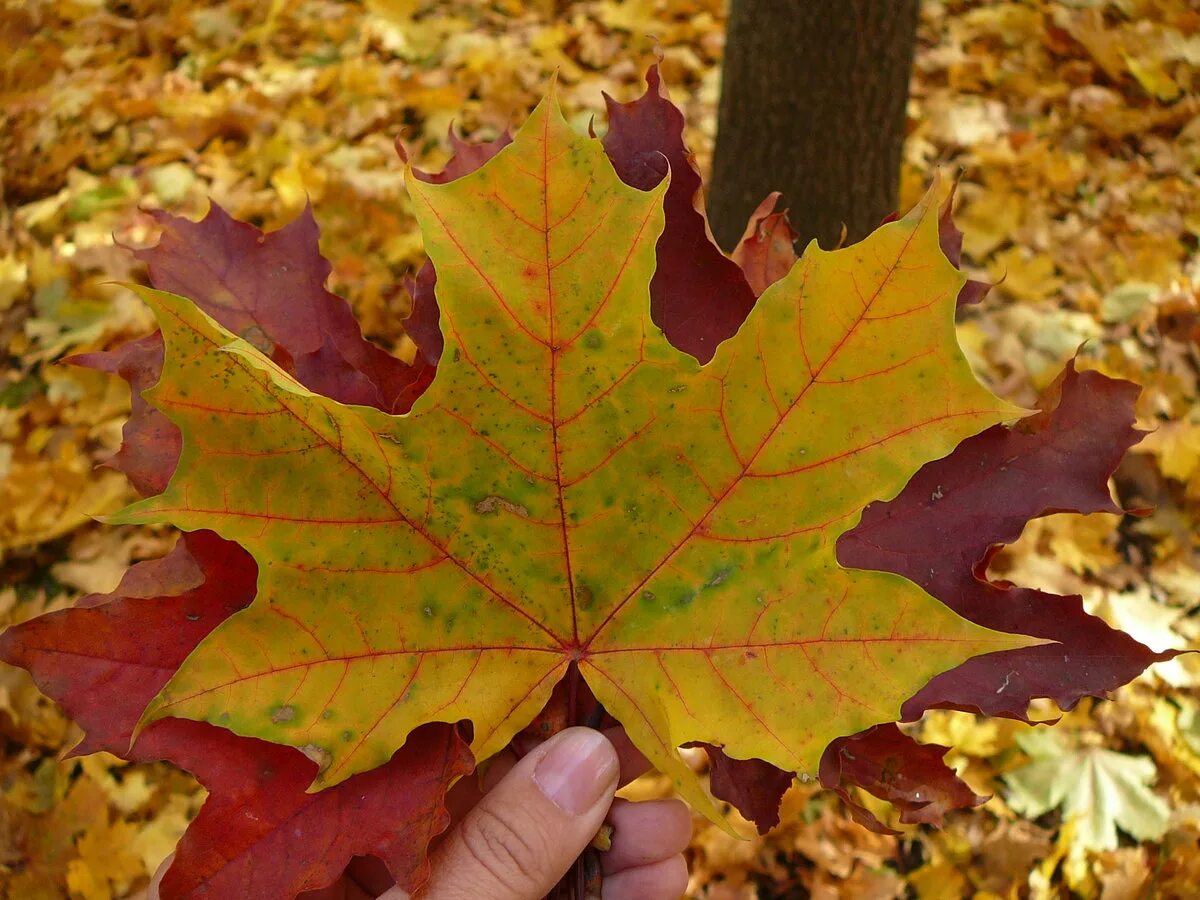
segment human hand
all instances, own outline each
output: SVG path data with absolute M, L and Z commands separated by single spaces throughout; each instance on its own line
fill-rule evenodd
M 421 900 L 538 900 L 548 894 L 588 845 L 606 819 L 613 827 L 612 848 L 601 854 L 603 900 L 676 900 L 685 890 L 688 872 L 682 853 L 690 838 L 691 824 L 687 807 L 676 799 L 634 803 L 612 799 L 616 789 L 648 767 L 619 728 L 600 733 L 584 727 L 569 728 L 530 750 L 522 759 L 506 753 L 491 763 L 481 795 L 467 779 L 454 799 L 465 809 L 431 856 L 431 879 L 419 895 Z M 382 865 L 352 865 L 345 876 L 329 888 L 301 895 L 306 900 L 408 900 L 409 895 L 391 884 Z M 168 859 L 155 876 L 147 900 L 158 900 L 158 884 L 169 863 Z

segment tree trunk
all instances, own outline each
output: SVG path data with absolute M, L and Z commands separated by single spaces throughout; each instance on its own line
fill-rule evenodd
M 844 223 L 850 240 L 861 239 L 895 209 L 919 0 L 731 0 L 717 135 L 708 207 L 712 229 L 720 245 L 728 251 L 740 237 L 751 212 L 770 191 L 780 190 L 792 225 L 803 242 L 815 236 L 826 249 L 837 243 Z

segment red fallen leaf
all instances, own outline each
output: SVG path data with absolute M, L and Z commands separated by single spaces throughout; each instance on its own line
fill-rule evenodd
M 902 707 L 905 719 L 916 719 L 925 709 L 943 707 L 1022 719 L 1032 698 L 1047 697 L 1069 710 L 1084 696 L 1100 696 L 1130 681 L 1152 663 L 1177 656 L 1176 650 L 1156 653 L 1083 610 L 1081 597 L 1059 595 L 987 580 L 986 567 L 994 547 L 1017 540 L 1028 520 L 1055 512 L 1123 512 L 1110 498 L 1107 481 L 1127 449 L 1143 436 L 1133 425 L 1138 386 L 1093 372 L 1078 372 L 1071 363 L 1039 400 L 1042 412 L 1010 428 L 994 427 L 961 443 L 952 455 L 924 466 L 894 501 L 867 506 L 859 525 L 839 540 L 838 557 L 842 565 L 893 572 L 911 579 L 964 617 L 988 627 L 1013 630 L 1058 642 L 978 657 L 935 678 Z
M 131 414 L 123 428 L 123 443 L 118 452 L 107 463 L 123 472 L 138 492 L 144 495 L 156 494 L 164 490 L 174 470 L 183 443 L 178 428 L 142 397 L 142 392 L 157 383 L 162 369 L 164 350 L 161 334 L 156 333 L 128 342 L 115 350 L 95 352 L 70 357 L 67 362 L 118 375 L 130 384 L 131 392 Z
M 158 560 L 140 563 L 129 570 L 113 594 L 85 596 L 75 608 L 49 613 L 0 633 L 0 658 L 30 670 L 43 691 L 58 701 L 86 733 L 73 756 L 104 750 L 123 756 L 129 748 L 130 736 L 147 703 L 200 641 L 225 618 L 248 604 L 254 595 L 257 566 L 243 549 L 207 531 L 184 535 L 170 554 Z
M 786 275 L 798 257 L 795 250 L 796 235 L 787 219 L 786 211 L 775 211 L 781 192 L 771 192 L 751 215 L 744 233 L 731 257 L 741 268 L 755 296 L 759 296 L 773 283 Z
M 942 250 L 950 262 L 957 268 L 961 268 L 961 255 L 964 236 L 953 221 L 953 204 L 957 184 L 943 206 L 939 220 L 939 229 Z M 964 306 L 976 304 L 983 300 L 993 285 L 974 279 L 968 279 L 958 295 L 958 305 L 960 309 Z
M 161 897 L 287 897 L 327 886 L 341 875 L 354 856 L 369 854 L 381 859 L 400 888 L 415 893 L 428 877 L 427 847 L 450 824 L 444 801 L 447 785 L 474 769 L 470 751 L 453 726 L 434 724 L 417 729 L 387 764 L 318 794 L 304 791 L 317 774 L 317 764 L 294 749 L 247 738 L 187 720 L 164 720 L 148 728 L 136 745 L 155 758 L 166 758 L 192 772 L 212 794 L 179 845 L 174 863 L 161 884 Z
M 151 283 L 159 289 L 188 294 L 205 312 L 229 329 L 249 337 L 312 390 L 347 403 L 372 406 L 391 413 L 403 414 L 431 381 L 435 369 L 422 361 L 411 367 L 364 340 L 347 302 L 323 288 L 331 266 L 319 253 L 316 224 L 308 207 L 293 223 L 267 235 L 251 225 L 233 220 L 215 203 L 206 217 L 197 223 L 156 210 L 150 213 L 163 228 L 162 238 L 156 247 L 134 251 L 148 266 Z M 76 355 L 68 362 L 119 375 L 130 384 L 132 409 L 123 431 L 124 444 L 109 463 L 125 473 L 139 493 L 149 496 L 164 490 L 174 470 L 182 442 L 177 427 L 142 398 L 142 392 L 159 381 L 163 359 L 162 337 L 156 333 L 127 343 L 115 350 Z
M 949 748 L 933 744 L 920 744 L 890 723 L 871 728 L 857 735 L 838 739 L 830 744 L 822 759 L 819 773 L 822 784 L 840 796 L 857 822 L 876 832 L 895 834 L 850 795 L 849 786 L 856 785 L 892 803 L 901 811 L 901 821 L 907 824 L 931 824 L 940 826 L 946 812 L 984 803 L 989 798 L 976 795 L 942 760 Z
M 741 760 L 727 756 L 720 747 L 702 743 L 693 745 L 703 747 L 709 759 L 710 790 L 714 796 L 732 804 L 743 817 L 755 824 L 760 834 L 765 834 L 779 823 L 780 800 L 792 782 L 794 775 L 760 759 L 753 758 Z
M 512 133 L 507 127 L 495 140 L 475 142 L 464 140 L 456 135 L 452 126 L 447 133 L 453 152 L 450 158 L 439 172 L 429 172 L 413 168 L 413 173 L 419 180 L 432 184 L 444 184 L 473 172 L 493 157 L 512 142 Z M 397 141 L 397 151 L 403 161 L 408 161 L 407 152 L 401 143 Z
M 296 359 L 291 370 L 301 383 L 320 393 L 340 398 L 342 402 L 366 406 L 378 406 L 380 399 L 379 391 L 368 375 L 356 368 L 342 356 L 333 340 L 327 336 L 320 348 Z M 411 387 L 406 397 L 401 401 L 408 407 L 430 382 L 434 368 L 423 364 L 424 360 L 418 359 L 418 364 L 425 375 Z M 321 386 L 318 390 L 313 385 Z
M 431 261 L 426 260 L 416 276 L 405 280 L 404 285 L 412 300 L 412 310 L 404 325 L 407 334 L 416 344 L 419 352 L 428 365 L 436 366 L 440 359 L 444 345 L 439 323 L 440 317 L 435 294 L 436 275 Z M 474 171 L 513 141 L 511 134 L 507 129 L 494 141 L 475 143 L 464 141 L 457 137 L 451 127 L 449 137 L 454 153 L 443 169 L 436 174 L 413 169 L 414 176 L 429 183 L 443 184 Z M 407 152 L 402 144 L 397 140 L 397 150 L 402 159 L 407 160 Z
M 901 708 L 904 719 L 913 720 L 930 708 L 948 708 L 1028 720 L 1027 707 L 1033 698 L 1050 697 L 1063 709 L 1073 708 L 1083 696 L 1101 696 L 1135 678 L 1151 663 L 1172 658 L 1178 651 L 1157 653 L 1084 611 L 1081 599 L 986 580 L 987 564 L 998 547 L 1016 540 L 1029 519 L 1056 512 L 1121 512 L 1109 495 L 1107 482 L 1126 450 L 1142 437 L 1133 425 L 1138 386 L 1093 372 L 1077 372 L 1072 362 L 1040 399 L 1041 413 L 1010 428 L 995 427 L 963 442 L 952 455 L 924 466 L 895 500 L 868 506 L 858 526 L 838 542 L 841 564 L 896 572 L 916 582 L 963 616 L 988 627 L 1012 627 L 1059 643 L 984 655 L 934 678 Z M 939 821 L 944 810 L 974 804 L 965 785 L 951 786 L 950 777 L 941 778 L 926 745 L 876 729 L 832 743 L 821 763 L 822 784 L 844 796 L 854 783 L 899 806 L 903 821 Z M 910 794 L 875 774 L 884 763 L 907 777 L 942 790 L 934 805 L 913 811 Z M 855 815 L 869 827 L 887 830 L 859 809 Z M 845 760 L 845 748 L 852 746 L 852 761 Z
M 657 267 L 650 285 L 652 320 L 661 328 L 672 345 L 696 357 L 702 364 L 711 360 L 718 344 L 736 333 L 757 299 L 738 264 L 724 255 L 711 236 L 702 208 L 702 182 L 691 155 L 683 141 L 684 115 L 669 99 L 655 65 L 646 74 L 647 90 L 639 100 L 620 104 L 605 94 L 610 127 L 602 144 L 622 182 L 645 191 L 658 184 L 670 168 L 671 180 L 664 200 L 665 226 L 656 248 Z
M 417 346 L 418 352 L 429 366 L 436 366 L 440 360 L 444 347 L 444 339 L 440 330 L 440 314 L 435 295 L 436 275 L 431 261 L 427 259 L 415 276 L 405 278 L 403 284 L 411 299 L 411 314 L 404 321 L 405 331 Z
M 247 223 L 234 220 L 214 203 L 206 217 L 197 223 L 159 211 L 150 212 L 164 230 L 157 246 L 133 252 L 147 264 L 152 286 L 186 296 L 218 322 L 274 358 L 277 345 L 286 349 L 299 379 L 311 390 L 331 396 L 348 389 L 347 369 L 358 373 L 349 396 L 337 395 L 344 402 L 371 406 L 392 413 L 404 413 L 432 379 L 433 371 L 422 361 L 410 366 L 365 340 L 348 304 L 324 287 L 332 267 L 319 252 L 318 229 L 310 207 L 282 229 L 267 234 Z
M 450 822 L 443 801 L 448 784 L 474 767 L 471 754 L 453 726 L 433 725 L 419 730 L 384 766 L 314 795 L 306 792 L 318 765 L 296 749 L 237 736 L 211 724 L 169 719 L 149 725 L 130 749 L 131 736 L 144 708 L 200 640 L 229 615 L 248 604 L 255 594 L 256 566 L 245 550 L 208 532 L 186 534 L 169 556 L 132 567 L 112 596 L 90 595 L 74 608 L 39 617 L 0 634 L 0 660 L 28 669 L 43 692 L 59 701 L 86 734 L 72 756 L 107 750 L 137 763 L 165 759 L 192 773 L 210 792 L 210 798 L 181 841 L 162 887 L 162 897 L 283 897 L 326 886 L 340 875 L 353 856 L 371 853 L 385 862 L 393 878 L 406 890 L 416 890 L 427 876 L 426 847 Z

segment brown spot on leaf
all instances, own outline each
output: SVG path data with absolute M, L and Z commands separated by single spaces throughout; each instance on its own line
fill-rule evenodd
M 495 495 L 491 495 L 476 503 L 474 507 L 475 511 L 483 515 L 493 514 L 502 509 L 522 517 L 529 517 L 529 512 L 525 507 Z
M 293 721 L 296 716 L 296 710 L 294 706 L 290 705 L 282 705 L 274 710 L 271 715 L 271 721 L 276 724 L 284 724 Z
M 317 764 L 320 771 L 326 769 L 332 760 L 332 755 L 327 749 L 311 743 L 300 747 L 299 749 L 304 755 Z
M 594 599 L 594 592 L 588 585 L 581 583 L 577 583 L 575 589 L 575 596 L 577 604 L 581 609 L 588 609 L 593 605 Z
M 256 325 L 252 325 L 242 331 L 239 336 L 248 343 L 249 343 L 265 355 L 271 356 L 274 350 L 274 343 L 260 326 Z

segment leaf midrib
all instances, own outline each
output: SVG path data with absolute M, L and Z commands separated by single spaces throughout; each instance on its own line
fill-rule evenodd
M 753 464 L 791 414 L 796 409 L 831 361 L 836 358 L 845 344 L 865 319 L 869 310 L 897 271 L 900 261 L 916 236 L 928 211 L 927 207 L 906 238 L 869 300 L 865 301 L 861 310 L 844 334 L 816 369 L 809 366 L 809 379 L 790 404 L 777 414 L 777 420 L 744 463 L 731 440 L 730 448 L 742 469 L 731 478 L 729 483 L 712 501 L 708 509 L 700 515 L 684 537 L 672 547 L 605 617 L 593 630 L 584 643 L 587 649 L 633 597 L 687 544 L 738 485 L 742 483 Z M 803 347 L 803 305 L 804 289 L 812 264 L 812 258 L 805 256 L 799 262 L 806 265 L 797 293 L 799 341 Z M 722 395 L 721 416 L 724 421 L 724 400 Z
M 274 390 L 268 369 L 260 369 L 238 354 L 232 354 L 234 361 L 252 380 L 257 380 L 265 392 L 299 423 L 330 449 L 369 486 L 373 489 L 396 514 L 398 522 L 403 522 L 473 581 L 482 587 L 503 605 L 519 615 L 562 647 L 562 639 L 521 607 L 502 594 L 482 577 L 453 555 L 422 527 L 403 512 L 386 489 L 372 478 L 345 452 L 344 447 L 336 444 L 306 421 L 304 416 L 287 403 L 282 396 Z M 162 306 L 178 322 L 215 348 L 220 349 L 215 343 L 168 307 Z M 266 518 L 280 518 L 272 514 L 259 514 Z M 532 648 L 512 648 L 517 649 L 536 649 Z

